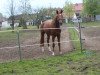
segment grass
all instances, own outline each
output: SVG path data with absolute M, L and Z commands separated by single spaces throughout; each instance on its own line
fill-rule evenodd
M 97 21 L 93 22 L 81 23 L 82 26 L 100 26 L 100 21 Z
M 96 26 L 100 26 L 100 21 L 94 21 L 96 22 L 92 22 L 80 23 L 81 26 L 87 26 L 85 27 L 89 26 L 87 27 Z M 74 26 L 74 24 L 72 23 L 68 23 L 67 26 L 70 27 Z M 76 25 L 76 24 L 75 23 L 75 25 Z
M 80 50 L 79 41 L 77 41 L 72 42 L 74 45 L 76 49 L 72 52 L 67 53 L 63 55 L 56 56 L 52 56 L 50 57 L 38 59 L 28 60 L 18 61 L 6 63 L 1 63 L 0 66 L 0 75 L 99 75 L 100 73 L 100 51 L 93 51 L 87 50 L 82 53 L 78 50 Z M 73 40 L 77 40 L 78 38 L 77 32 L 73 29 L 69 29 L 69 31 L 70 35 L 71 33 L 70 38 Z M 71 26 L 70 24 L 67 26 Z
M 74 47 L 76 50 L 80 50 L 80 41 L 78 41 L 79 40 L 79 36 L 76 30 L 74 29 L 68 29 L 70 35 L 70 39 L 73 40 L 77 40 L 77 41 L 72 41 L 72 43 Z
M 28 26 L 28 29 L 22 29 L 22 27 L 15 28 L 15 30 L 13 32 L 10 28 L 10 30 L 6 30 L 0 31 L 0 42 L 3 41 L 1 42 L 11 41 L 12 40 L 17 41 L 18 39 L 18 32 L 16 31 L 19 31 L 20 38 L 23 38 L 21 40 L 28 38 L 30 35 L 30 37 L 33 36 L 31 37 L 35 36 L 36 37 L 37 36 L 38 38 L 39 32 L 38 30 L 31 30 L 33 29 L 37 29 L 37 27 L 35 26 Z M 34 33 L 33 34 L 33 32 L 34 32 Z
M 73 28 L 68 28 L 68 31 L 70 35 L 68 36 L 70 36 L 70 40 L 78 40 L 76 41 L 72 41 L 73 46 L 75 49 L 76 50 L 80 50 L 80 46 L 79 35 L 77 31 Z M 68 26 L 66 27 L 71 27 L 75 26 L 71 23 L 66 25 Z
M 26 27 L 28 28 L 26 29 L 37 29 L 37 26 L 35 24 L 34 26 L 30 25 Z M 9 28 L 3 28 L 2 31 L 7 31 L 12 30 L 11 27 Z M 23 27 L 15 27 L 15 30 L 24 30 Z
M 17 33 L 15 32 L 9 31 L 11 32 L 0 32 L 0 47 L 7 46 L 8 47 L 10 45 L 17 45 L 18 40 L 17 42 L 18 37 L 17 39 Z
M 27 26 L 27 29 L 37 29 L 37 28 L 36 24 L 35 26 L 29 25 L 31 26 Z M 19 30 L 24 28 L 22 27 L 16 27 L 15 29 Z
M 0 40 L 4 40 L 14 38 L 16 38 L 17 34 L 18 33 L 14 32 L 10 31 L 12 32 L 0 32 Z
M 87 54 L 85 53 L 81 53 L 78 51 L 74 51 L 74 52 L 58 56 L 56 56 L 45 58 L 40 59 L 28 60 L 24 60 L 20 62 L 21 61 L 6 63 L 1 63 L 0 66 L 0 75 L 99 75 L 100 73 L 100 57 L 99 59 L 100 55 L 98 51 L 97 53 L 95 52 L 94 52 L 90 55 L 92 56 L 87 56 Z
M 30 36 L 34 35 L 33 34 L 33 32 L 36 32 L 34 34 L 35 36 L 37 32 L 40 32 L 38 31 L 33 31 L 35 30 L 31 31 L 31 33 L 30 30 L 33 29 L 37 29 L 37 27 L 35 26 L 28 26 L 28 29 L 24 29 L 21 27 L 14 28 L 16 29 L 13 31 L 9 28 L 10 29 L 5 29 L 2 31 L 0 31 L 0 43 L 2 41 L 3 42 L 10 41 L 8 40 L 13 40 L 13 38 L 16 42 L 18 38 L 18 34 L 17 31 L 21 31 L 19 32 L 20 36 L 21 37 L 25 37 L 23 38 Z M 26 33 L 26 31 L 27 31 L 27 32 Z M 29 33 L 30 31 L 30 34 Z M 38 34 L 37 33 L 37 35 L 38 35 Z

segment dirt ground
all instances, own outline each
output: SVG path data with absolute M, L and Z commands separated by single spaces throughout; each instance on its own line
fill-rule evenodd
M 32 58 L 48 57 L 48 56 L 51 56 L 51 52 L 50 53 L 47 44 L 44 45 L 45 50 L 44 53 L 41 51 L 41 48 L 40 45 L 36 45 L 32 47 L 23 47 L 22 49 L 25 55 L 23 55 L 24 57 L 23 58 L 31 58 L 32 57 Z M 70 39 L 69 39 L 69 34 L 67 28 L 64 27 L 61 27 L 64 28 L 64 30 L 62 30 L 62 32 L 61 32 L 61 41 L 62 43 L 61 43 L 61 49 L 63 53 L 69 52 L 67 52 L 72 50 L 72 45 L 71 45 L 71 42 L 65 42 L 65 41 L 69 41 Z M 40 42 L 39 41 L 40 41 L 40 38 L 34 38 L 36 39 L 34 42 L 32 42 L 32 39 L 27 39 L 26 41 L 23 42 L 23 45 L 32 45 L 34 43 L 34 44 L 39 44 Z M 58 49 L 58 44 L 56 44 L 56 46 L 55 46 L 55 53 L 56 55 L 59 55 L 59 49 Z M 46 39 L 46 35 L 45 35 L 45 44 L 47 39 Z M 52 43 L 51 38 L 50 38 L 50 43 Z M 52 44 L 50 46 L 52 50 Z M 57 42 L 57 37 L 55 42 Z M 28 55 L 29 52 L 29 55 Z M 36 43 L 36 42 L 38 42 Z M 40 37 L 40 36 L 39 36 Z M 37 41 L 36 40 L 37 40 Z M 30 50 L 30 51 L 29 51 Z
M 11 48 L 4 48 L 4 44 L 2 48 L 1 46 L 0 53 L 0 62 L 4 62 L 9 61 L 19 60 L 20 59 L 20 55 L 22 58 L 23 59 L 30 59 L 39 58 L 51 56 L 51 51 L 50 53 L 46 44 L 45 46 L 45 50 L 43 53 L 41 50 L 40 45 L 38 45 L 40 43 L 39 40 L 40 42 L 40 32 L 36 33 L 37 32 L 31 32 L 31 34 L 27 34 L 26 36 L 26 33 L 24 37 L 20 37 L 21 48 L 19 49 L 22 51 L 19 51 L 18 47 L 12 45 L 15 45 L 13 43 L 11 44 L 9 41 L 8 43 Z M 64 28 L 61 33 L 61 42 L 64 42 L 62 43 L 61 44 L 61 49 L 63 54 L 69 51 L 72 51 L 72 47 L 73 49 L 71 42 L 70 43 L 69 39 L 70 41 L 69 36 L 68 30 L 66 26 L 62 26 L 62 28 Z M 58 55 L 59 55 L 59 51 L 58 46 L 56 43 L 55 50 L 55 54 Z M 46 42 L 46 35 L 45 37 L 45 44 Z M 51 44 L 51 49 L 52 49 L 52 45 Z M 50 42 L 51 43 L 51 39 Z M 35 44 L 36 44 L 37 44 L 36 46 Z M 66 41 L 68 42 L 65 42 Z M 21 52 L 21 55 L 20 54 Z
M 82 29 L 82 34 L 83 36 L 81 37 L 86 39 L 83 41 L 83 46 L 85 49 L 94 50 L 100 50 L 100 27 L 91 28 L 93 27 L 89 28 Z

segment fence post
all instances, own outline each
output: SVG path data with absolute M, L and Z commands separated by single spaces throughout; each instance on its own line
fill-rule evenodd
M 78 19 L 79 31 L 80 42 L 81 54 L 83 49 L 82 44 L 82 38 L 81 27 L 79 20 Z
M 20 61 L 22 60 L 21 49 L 20 44 L 20 40 L 19 31 L 17 31 L 18 43 L 19 52 L 18 50 L 19 53 Z

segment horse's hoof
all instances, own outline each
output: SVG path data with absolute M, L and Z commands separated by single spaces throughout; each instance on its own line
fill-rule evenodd
M 49 46 L 48 48 L 51 53 L 51 48 Z
M 59 53 L 62 54 L 62 52 Z
M 42 52 L 44 52 L 44 47 L 42 47 Z
M 52 53 L 53 57 L 55 55 L 53 51 Z

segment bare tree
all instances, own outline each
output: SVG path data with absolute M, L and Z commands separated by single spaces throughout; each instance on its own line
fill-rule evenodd
M 20 2 L 21 6 L 20 4 L 20 10 L 22 14 L 21 20 L 23 21 L 22 24 L 23 28 L 26 29 L 27 29 L 26 21 L 29 19 L 29 14 L 33 13 L 32 12 L 31 6 L 29 0 L 21 0 Z
M 3 20 L 3 16 L 1 12 L 0 14 L 0 31 L 1 29 Z
M 9 0 L 9 4 L 8 11 L 10 16 L 9 19 L 11 21 L 11 25 L 13 31 L 14 29 L 14 24 L 15 16 L 14 18 L 15 14 L 15 5 L 14 0 Z

